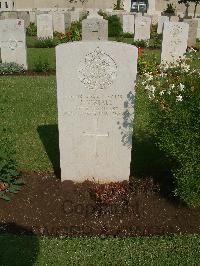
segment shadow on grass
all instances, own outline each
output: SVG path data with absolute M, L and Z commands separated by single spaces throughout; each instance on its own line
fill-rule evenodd
M 155 184 L 158 184 L 160 189 L 160 193 L 164 196 L 168 198 L 172 199 L 172 192 L 174 188 L 172 177 L 170 171 L 172 167 L 172 163 L 165 155 L 156 145 L 153 137 L 147 136 L 139 139 L 134 136 L 133 137 L 132 155 L 131 166 L 131 176 L 138 179 L 148 178 L 152 178 Z
M 52 124 L 54 125 L 42 125 L 37 128 L 38 133 L 46 151 L 50 161 L 52 163 L 55 175 L 60 178 L 60 161 L 59 144 L 58 125 L 56 124 Z
M 28 266 L 34 265 L 35 261 L 36 262 L 39 251 L 39 241 L 37 236 L 32 235 L 32 232 L 14 223 L 9 223 L 11 224 L 0 224 L 0 265 L 4 265 L 8 266 L 15 265 L 25 266 L 30 265 Z

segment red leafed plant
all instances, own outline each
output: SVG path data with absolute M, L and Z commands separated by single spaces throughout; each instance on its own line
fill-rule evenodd
M 105 184 L 93 183 L 92 190 L 92 191 L 95 195 L 96 201 L 103 204 L 112 204 L 118 202 L 120 202 L 126 199 L 128 194 L 128 184 L 125 182 L 113 182 Z

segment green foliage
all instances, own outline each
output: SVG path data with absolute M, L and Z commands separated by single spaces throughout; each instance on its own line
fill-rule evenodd
M 114 6 L 113 10 L 123 10 L 123 1 L 121 0 L 117 0 L 116 4 L 114 4 Z
M 123 33 L 123 37 L 126 38 L 133 38 L 133 35 L 135 34 L 131 33 L 125 32 L 127 33 Z
M 8 75 L 13 74 L 20 73 L 24 72 L 24 67 L 21 65 L 19 65 L 15 63 L 0 63 L 0 75 Z
M 167 8 L 163 11 L 163 15 L 167 14 L 174 15 L 175 15 L 175 11 L 176 11 L 172 3 L 168 3 L 167 6 Z
M 59 41 L 55 39 L 49 38 L 40 38 L 42 39 L 37 39 L 35 45 L 35 47 L 40 48 L 50 48 L 54 47 L 59 44 Z
M 151 30 L 151 34 L 150 39 L 148 43 L 148 48 L 151 49 L 161 49 L 162 45 L 162 34 L 157 34 L 157 28 L 156 26 L 152 26 Z
M 54 32 L 54 36 L 58 41 L 58 43 L 63 43 L 75 41 L 79 41 L 81 40 L 82 30 L 82 26 L 81 22 L 75 22 L 73 23 L 72 23 L 70 28 L 69 29 L 65 34 L 57 32 Z
M 100 9 L 98 12 L 98 14 L 104 18 L 104 19 L 108 20 L 108 16 L 109 17 L 107 13 Z
M 50 69 L 50 65 L 47 59 L 42 59 L 44 58 L 40 57 L 38 59 L 34 64 L 34 70 L 37 72 L 48 72 Z
M 157 71 L 157 70 L 159 63 L 159 58 L 153 54 L 149 55 L 151 54 L 143 53 L 145 54 L 141 54 L 138 58 L 138 74 L 141 75 L 147 72 L 153 72 Z
M 120 20 L 120 18 L 116 15 L 112 15 L 114 16 L 109 16 L 108 19 L 108 36 L 111 37 L 118 37 L 123 34 L 122 26 Z
M 139 47 L 142 48 L 146 48 L 147 46 L 147 41 L 143 40 L 136 40 L 132 42 L 132 44 L 139 48 Z
M 16 178 L 19 174 L 17 168 L 17 163 L 15 157 L 15 152 L 12 144 L 4 135 L 7 133 L 4 129 L 2 133 L 1 131 L 0 148 L 0 198 L 5 200 L 9 202 L 10 198 L 7 193 L 18 193 L 23 183 L 20 179 L 16 179 Z
M 37 27 L 34 23 L 30 23 L 29 27 L 26 29 L 26 32 L 28 36 L 37 36 Z
M 200 87 L 199 82 L 200 78 L 200 74 L 199 70 L 189 69 L 189 66 L 184 62 L 180 62 L 179 66 L 174 66 L 164 69 L 160 68 L 157 72 L 145 74 L 142 83 L 152 104 L 151 119 L 151 125 L 159 148 L 172 160 L 174 165 L 172 171 L 174 179 L 175 195 L 191 206 L 200 206 L 200 144 L 199 146 L 200 140 L 199 134 L 200 130 Z
M 70 39 L 72 41 L 79 41 L 81 40 L 82 32 L 82 23 L 80 22 L 74 22 L 73 24 L 72 22 L 69 32 L 71 33 L 70 36 L 71 34 Z

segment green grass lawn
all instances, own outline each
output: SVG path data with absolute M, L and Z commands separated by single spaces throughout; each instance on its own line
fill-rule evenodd
M 57 238 L 48 238 L 44 237 L 38 238 L 34 236 L 26 236 L 0 235 L 0 266 L 11 266 L 16 265 L 25 266 L 38 265 L 42 266 L 49 265 L 63 266 L 70 265 L 127 265 L 150 265 L 154 266 L 175 265 L 200 265 L 200 237 L 197 235 L 162 237 L 119 238 L 105 237 L 107 238 L 93 237 L 65 238 L 61 239 Z
M 48 171 L 52 171 L 56 168 L 59 168 L 59 156 L 58 143 L 57 120 L 56 84 L 56 76 L 39 76 L 29 77 L 25 76 L 5 77 L 0 77 L 0 83 L 1 93 L 0 104 L 3 108 L 2 125 L 8 129 L 8 137 L 14 141 L 17 153 L 17 159 L 20 169 Z M 149 168 L 151 173 L 152 167 L 156 171 L 162 168 L 163 160 L 152 141 L 149 130 L 148 119 L 148 102 L 144 95 L 139 92 L 137 92 L 136 111 L 134 123 L 134 148 L 133 154 L 135 159 L 134 166 L 138 174 L 149 173 Z
M 1 93 L 0 104 L 3 108 L 2 121 L 2 125 L 9 130 L 8 136 L 16 142 L 17 158 L 20 169 L 45 170 L 53 170 L 42 142 L 39 136 L 38 129 L 41 126 L 46 125 L 57 124 L 56 90 L 56 80 L 55 76 L 41 77 L 24 77 L 0 77 L 0 83 Z M 53 145 L 54 141 L 54 135 L 50 138 L 53 142 L 49 145 Z
M 30 70 L 34 70 L 35 68 L 35 63 L 39 62 L 37 61 L 44 62 L 42 63 L 48 62 L 50 69 L 51 69 L 55 70 L 56 68 L 55 48 L 28 48 L 27 56 L 28 60 L 28 69 Z

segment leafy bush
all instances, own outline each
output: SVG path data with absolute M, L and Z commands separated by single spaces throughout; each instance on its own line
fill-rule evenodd
M 172 172 L 174 183 L 174 194 L 190 206 L 200 206 L 200 138 L 199 134 L 200 130 L 200 87 L 199 83 L 200 77 L 200 73 L 199 69 L 192 69 L 186 62 L 182 61 L 178 65 L 174 66 L 172 65 L 167 68 L 161 67 L 156 71 L 152 73 L 145 73 L 141 81 L 138 86 L 146 91 L 151 103 L 152 110 L 150 114 L 151 125 L 154 133 L 155 138 L 159 147 L 173 162 L 173 167 Z
M 114 4 L 114 6 L 113 10 L 123 10 L 123 1 L 121 0 L 117 0 L 116 4 Z
M 138 74 L 140 75 L 150 72 L 156 72 L 159 64 L 159 58 L 154 55 L 144 53 L 142 54 L 138 57 Z
M 38 59 L 34 64 L 34 70 L 37 72 L 48 72 L 50 69 L 50 65 L 48 61 L 43 59 L 40 57 Z
M 114 16 L 109 16 L 108 19 L 108 36 L 111 37 L 119 37 L 123 32 L 121 23 L 119 17 L 116 15 L 112 15 Z
M 15 63 L 0 63 L 0 75 L 8 75 L 13 74 L 20 73 L 24 72 L 24 67 L 21 65 L 19 65 Z
M 175 13 L 176 9 L 174 7 L 172 3 L 168 3 L 167 6 L 167 8 L 161 13 L 164 15 L 170 14 L 171 15 L 175 15 Z
M 63 43 L 73 41 L 79 41 L 81 40 L 82 32 L 82 26 L 81 22 L 74 22 L 73 24 L 72 22 L 70 29 L 65 34 L 57 32 L 54 32 L 54 37 L 57 38 L 57 39 L 59 43 Z
M 50 48 L 54 47 L 59 44 L 59 41 L 55 39 L 49 38 L 40 38 L 42 39 L 37 39 L 35 45 L 35 47 L 40 48 Z
M 157 31 L 157 27 L 153 26 L 152 26 L 151 30 L 151 34 L 150 39 L 148 43 L 148 48 L 153 49 L 160 49 L 162 46 L 162 34 L 158 34 Z
M 71 24 L 70 31 L 71 35 L 70 36 L 70 40 L 73 41 L 79 41 L 81 40 L 82 32 L 82 23 L 80 22 L 75 22 Z
M 100 9 L 98 12 L 98 14 L 104 18 L 104 19 L 108 20 L 108 14 L 102 10 Z
M 23 184 L 22 180 L 16 178 L 19 174 L 17 169 L 17 165 L 15 157 L 15 152 L 12 145 L 6 138 L 2 137 L 2 133 L 1 135 L 0 144 L 0 198 L 5 200 L 8 201 L 10 200 L 8 193 L 18 193 L 21 188 L 22 183 Z
M 148 47 L 147 46 L 147 41 L 143 40 L 135 40 L 131 43 L 137 47 L 144 48 Z
M 30 23 L 29 27 L 26 29 L 27 35 L 30 36 L 37 36 L 37 27 L 34 23 Z
M 133 35 L 135 34 L 131 33 L 125 32 L 127 33 L 123 33 L 123 37 L 126 38 L 133 38 Z

